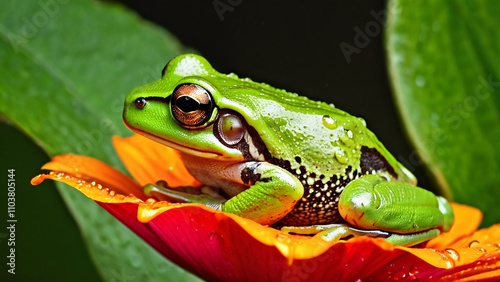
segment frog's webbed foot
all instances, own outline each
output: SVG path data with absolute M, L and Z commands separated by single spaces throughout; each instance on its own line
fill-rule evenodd
M 298 227 L 292 226 L 286 226 L 281 228 L 282 231 L 288 233 L 293 233 L 303 235 L 314 235 L 328 242 L 334 242 L 354 236 L 361 236 L 378 237 L 383 238 L 394 245 L 408 246 L 412 246 L 438 236 L 440 233 L 440 229 L 435 229 L 409 234 L 401 234 L 378 230 L 366 230 L 353 227 L 348 224 L 329 224 L 325 225 L 299 226 Z
M 157 199 L 180 203 L 200 203 L 220 211 L 222 205 L 227 199 L 222 196 L 214 189 L 208 186 L 204 186 L 199 189 L 187 186 L 171 188 L 165 181 L 159 181 L 155 184 L 148 184 L 144 186 L 143 190 L 146 196 L 153 196 Z
M 347 224 L 328 224 L 324 225 L 300 226 L 286 226 L 281 228 L 282 231 L 288 233 L 293 233 L 303 235 L 314 235 L 319 237 L 328 242 L 334 242 L 353 236 L 364 236 L 375 237 L 390 238 L 391 234 L 387 232 L 379 230 L 365 230 L 353 227 Z

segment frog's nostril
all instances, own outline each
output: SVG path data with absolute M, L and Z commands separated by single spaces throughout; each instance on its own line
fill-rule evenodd
M 146 103 L 146 99 L 142 97 L 140 97 L 135 100 L 135 104 L 136 108 L 141 109 L 143 109 L 145 107 Z

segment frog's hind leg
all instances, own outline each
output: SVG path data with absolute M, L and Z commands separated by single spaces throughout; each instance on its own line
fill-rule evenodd
M 411 246 L 430 239 L 450 229 L 453 222 L 453 212 L 449 203 L 443 197 L 438 197 L 426 190 L 405 182 L 387 181 L 384 177 L 377 175 L 365 175 L 360 178 L 350 182 L 345 188 L 340 197 L 338 208 L 340 214 L 349 224 L 362 229 L 383 230 L 392 234 L 386 239 L 393 244 Z
M 351 181 L 344 189 L 339 199 L 338 208 L 339 213 L 347 224 L 339 224 L 298 227 L 284 227 L 282 230 L 299 234 L 316 234 L 327 241 L 334 241 L 351 236 L 358 236 L 362 235 L 374 237 L 381 237 L 395 245 L 411 246 L 428 240 L 437 236 L 441 233 L 449 230 L 453 222 L 453 212 L 450 205 L 444 198 L 435 196 L 433 193 L 405 182 L 387 181 L 384 177 L 377 175 L 364 175 L 358 179 Z

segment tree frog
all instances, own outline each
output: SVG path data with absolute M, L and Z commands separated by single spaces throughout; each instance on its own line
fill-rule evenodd
M 144 189 L 147 195 L 178 202 L 201 203 L 212 208 L 253 220 L 264 225 L 280 226 L 285 232 L 301 234 L 316 234 L 329 242 L 352 236 L 364 235 L 382 237 L 393 244 L 411 246 L 430 239 L 450 229 L 454 219 L 451 207 L 447 200 L 417 186 L 415 177 L 395 159 L 367 127 L 365 121 L 326 103 L 313 100 L 232 74 L 222 74 L 213 69 L 205 58 L 193 54 L 185 54 L 172 59 L 163 70 L 161 79 L 136 89 L 126 97 L 123 115 L 124 123 L 135 132 L 178 150 L 188 171 L 204 185 L 201 189 L 170 187 L 163 182 L 146 185 Z

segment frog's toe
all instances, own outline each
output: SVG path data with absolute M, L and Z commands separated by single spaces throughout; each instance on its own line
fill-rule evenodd
M 385 240 L 395 245 L 397 245 L 410 247 L 429 240 L 437 236 L 441 233 L 439 229 L 432 229 L 426 231 L 417 233 L 409 234 L 401 234 L 393 233 Z
M 149 184 L 144 186 L 143 190 L 145 195 L 154 197 L 160 200 L 163 200 L 171 202 L 190 203 L 199 203 L 215 209 L 220 210 L 222 203 L 226 201 L 226 199 L 211 190 L 203 189 L 197 189 L 193 187 L 179 187 L 179 189 L 172 189 L 167 187 L 151 184 Z M 209 192 L 206 194 L 204 193 Z
M 335 242 L 339 240 L 354 236 L 358 236 L 381 237 L 386 238 L 390 236 L 390 233 L 384 231 L 378 230 L 366 230 L 355 228 L 347 224 L 328 224 L 324 225 L 300 226 L 286 226 L 281 228 L 282 232 L 304 235 L 314 235 L 319 237 L 328 242 Z

